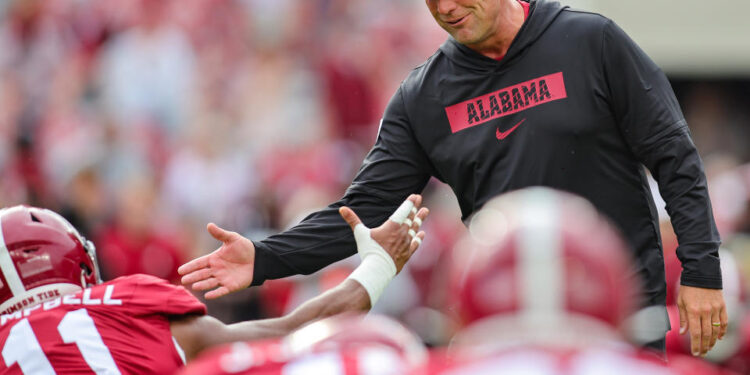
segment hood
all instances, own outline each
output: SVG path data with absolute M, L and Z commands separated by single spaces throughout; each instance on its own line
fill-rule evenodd
M 529 15 L 516 36 L 504 58 L 500 61 L 487 57 L 469 48 L 450 37 L 441 45 L 440 49 L 450 60 L 459 65 L 472 70 L 487 71 L 495 71 L 512 64 L 518 59 L 525 49 L 534 43 L 545 31 L 548 27 L 567 6 L 562 6 L 558 1 L 540 0 L 522 0 L 530 3 Z

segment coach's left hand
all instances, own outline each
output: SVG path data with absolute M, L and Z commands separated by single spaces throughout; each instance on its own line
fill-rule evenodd
M 680 285 L 677 300 L 680 318 L 680 335 L 690 331 L 691 351 L 694 356 L 704 356 L 714 345 L 717 339 L 722 339 L 726 332 L 728 323 L 728 316 L 721 289 L 709 289 Z M 716 325 L 713 323 L 721 323 Z

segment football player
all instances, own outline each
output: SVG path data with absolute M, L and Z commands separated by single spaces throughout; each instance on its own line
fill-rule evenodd
M 209 350 L 182 370 L 179 375 L 281 375 L 310 374 L 343 375 L 382 375 L 401 374 L 422 365 L 427 357 L 427 352 L 418 337 L 396 321 L 381 315 L 373 315 L 365 317 L 359 315 L 343 314 L 310 324 L 281 339 L 258 342 L 240 342 Z
M 255 340 L 284 335 L 310 321 L 348 311 L 366 311 L 373 305 L 391 278 L 395 276 L 418 247 L 425 234 L 418 228 L 429 212 L 425 207 L 420 209 L 421 195 L 411 195 L 385 224 L 371 230 L 364 226 L 352 210 L 342 206 L 340 213 L 353 230 L 362 262 L 343 283 L 306 303 L 284 317 L 226 325 L 206 314 L 206 307 L 184 288 L 148 275 L 131 275 L 100 283 L 94 245 L 82 237 L 68 221 L 50 210 L 20 206 L 0 210 L 0 339 L 1 350 L 0 374 L 171 374 L 205 347 L 238 340 Z M 209 230 L 215 238 L 224 242 L 241 240 L 238 234 L 209 225 Z
M 530 188 L 506 194 L 490 201 L 471 219 L 468 235 L 456 244 L 451 261 L 451 302 L 447 311 L 456 318 L 460 329 L 448 349 L 435 353 L 427 365 L 415 373 L 422 374 L 664 374 L 687 373 L 669 367 L 653 353 L 640 350 L 626 340 L 630 316 L 634 312 L 640 288 L 623 240 L 613 227 L 583 198 L 546 188 Z M 678 361 L 681 368 L 688 368 L 699 359 L 688 358 Z M 711 365 L 699 363 L 692 367 L 710 375 Z M 637 332 L 651 332 L 646 321 Z

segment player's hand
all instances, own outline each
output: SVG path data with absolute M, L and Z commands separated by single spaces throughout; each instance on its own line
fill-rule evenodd
M 408 198 L 413 204 L 414 209 L 407 212 L 406 219 L 401 220 L 401 225 L 393 220 L 393 216 L 379 227 L 370 230 L 370 237 L 383 247 L 393 260 L 395 264 L 398 273 L 416 250 L 425 236 L 425 232 L 420 230 L 420 226 L 429 213 L 427 208 L 418 208 L 421 204 L 422 199 L 421 195 L 413 194 Z M 349 207 L 341 207 L 339 211 L 343 218 L 350 226 L 354 230 L 361 221 L 355 213 Z
M 723 297 L 722 290 L 701 288 L 680 285 L 678 294 L 677 303 L 679 309 L 680 323 L 680 334 L 690 333 L 691 351 L 694 356 L 704 356 L 714 345 L 717 339 L 722 339 L 727 330 L 728 320 L 728 315 Z
M 200 291 L 211 289 L 204 295 L 206 299 L 214 299 L 245 288 L 251 284 L 253 276 L 255 253 L 254 245 L 251 241 L 235 232 L 227 231 L 210 222 L 207 226 L 208 232 L 216 239 L 222 242 L 221 246 L 211 253 L 190 261 L 178 268 L 178 274 L 183 275 L 181 282 L 187 286 L 191 285 L 193 290 Z

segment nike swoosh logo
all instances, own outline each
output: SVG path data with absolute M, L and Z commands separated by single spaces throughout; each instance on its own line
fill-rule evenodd
M 525 118 L 511 128 L 504 132 L 501 132 L 498 128 L 496 131 L 496 136 L 498 140 L 502 140 L 509 136 L 515 129 L 523 123 L 526 119 Z

